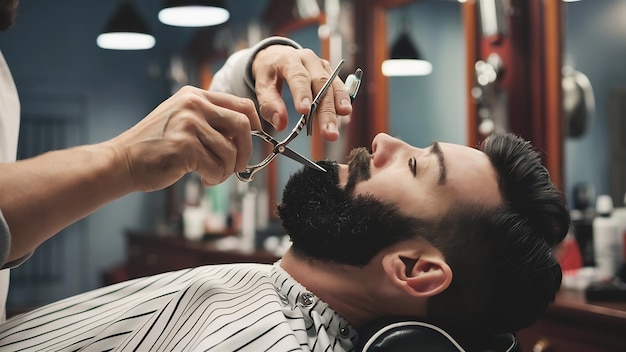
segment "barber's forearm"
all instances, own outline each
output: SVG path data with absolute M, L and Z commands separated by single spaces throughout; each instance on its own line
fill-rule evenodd
M 108 202 L 134 191 L 134 186 L 122 159 L 115 154 L 114 149 L 103 143 L 50 152 L 41 155 L 35 158 L 21 161 L 11 164 L 0 164 L 0 206 L 11 233 L 11 248 L 8 261 L 17 259 L 32 251 L 44 241 L 65 227 L 93 212 Z

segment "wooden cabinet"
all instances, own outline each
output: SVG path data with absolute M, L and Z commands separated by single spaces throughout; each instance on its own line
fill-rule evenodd
M 517 333 L 523 351 L 536 352 L 622 352 L 626 351 L 626 302 L 585 302 L 584 292 L 562 290 L 557 297 L 554 303 L 548 310 L 544 318 L 532 326 Z
M 108 271 L 104 275 L 103 280 L 105 285 L 135 278 L 148 276 L 181 269 L 213 264 L 242 263 L 261 263 L 270 264 L 280 259 L 274 255 L 265 251 L 258 250 L 250 253 L 237 250 L 230 250 L 226 251 L 217 249 L 214 241 L 188 241 L 179 236 L 161 237 L 151 233 L 127 232 L 127 244 L 128 256 L 127 261 L 119 266 Z

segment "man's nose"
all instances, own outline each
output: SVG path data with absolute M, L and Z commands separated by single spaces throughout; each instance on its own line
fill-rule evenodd
M 375 167 L 381 167 L 393 160 L 394 157 L 398 157 L 398 151 L 405 143 L 398 139 L 390 136 L 384 133 L 379 133 L 381 134 L 376 135 L 372 143 L 373 161 Z

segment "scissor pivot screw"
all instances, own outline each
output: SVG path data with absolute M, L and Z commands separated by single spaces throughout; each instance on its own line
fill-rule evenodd
M 278 148 L 278 152 L 280 153 L 284 153 L 285 149 L 285 147 L 283 146 L 279 146 Z

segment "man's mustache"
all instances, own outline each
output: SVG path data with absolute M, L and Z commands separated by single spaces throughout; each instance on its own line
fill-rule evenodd
M 349 163 L 348 161 L 349 173 L 348 180 L 345 189 L 348 194 L 352 194 L 357 183 L 359 182 L 368 180 L 371 176 L 370 167 L 371 154 L 364 146 L 359 148 L 356 148 L 351 151 L 348 157 Z

